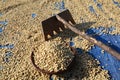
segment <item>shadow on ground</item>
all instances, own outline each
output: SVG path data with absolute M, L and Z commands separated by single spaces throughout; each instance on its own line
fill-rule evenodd
M 92 56 L 91 56 L 87 53 L 82 53 L 75 56 L 74 64 L 73 62 L 71 66 L 68 70 L 68 71 L 63 72 L 62 74 L 60 74 L 56 75 L 61 78 L 64 78 L 66 80 L 73 80 L 71 79 L 78 80 L 83 80 L 81 79 L 86 78 L 92 76 L 90 74 L 90 70 L 91 72 L 93 68 L 98 68 L 98 65 L 96 60 L 94 60 Z M 96 70 L 95 74 L 99 73 L 97 71 Z

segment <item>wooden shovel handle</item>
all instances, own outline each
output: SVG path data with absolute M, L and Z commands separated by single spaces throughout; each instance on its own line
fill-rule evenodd
M 110 47 L 104 44 L 100 41 L 98 41 L 95 39 L 87 35 L 83 32 L 79 32 L 81 31 L 77 29 L 70 24 L 58 15 L 56 15 L 56 18 L 65 25 L 71 30 L 76 33 L 78 34 L 85 39 L 100 47 L 104 50 L 106 51 L 115 57 L 120 60 L 120 53 L 118 53 L 118 52 L 114 50 Z

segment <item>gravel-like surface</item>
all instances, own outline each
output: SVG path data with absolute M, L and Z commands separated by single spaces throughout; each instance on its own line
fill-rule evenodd
M 0 31 L 0 45 L 13 44 L 14 44 L 14 48 L 12 49 L 4 48 L 0 49 L 0 80 L 49 80 L 49 75 L 41 74 L 43 73 L 38 73 L 31 63 L 30 56 L 33 49 L 39 45 L 44 42 L 42 33 L 41 29 L 42 27 L 41 22 L 49 17 L 50 17 L 56 13 L 60 12 L 59 7 L 55 4 L 60 4 L 57 2 L 61 2 L 61 0 L 0 0 L 0 21 L 5 21 L 9 22 L 3 25 L 7 25 L 2 33 Z M 120 33 L 119 22 L 120 18 L 120 14 L 119 7 L 113 3 L 113 0 L 64 0 L 65 6 L 65 8 L 69 9 L 74 19 L 77 24 L 77 26 L 81 31 L 85 31 L 90 28 L 92 27 L 96 27 L 102 26 L 106 28 L 113 26 L 117 29 L 110 34 L 116 34 Z M 84 53 L 78 56 L 77 59 L 76 64 L 73 70 L 70 72 L 60 75 L 53 75 L 52 77 L 56 80 L 58 80 L 59 77 L 63 79 L 70 80 L 108 80 L 109 78 L 108 71 L 102 69 L 98 64 L 91 56 L 86 53 L 91 47 L 93 44 L 88 41 L 83 39 L 79 36 L 69 30 L 66 30 L 62 33 L 61 33 L 60 37 L 63 37 L 66 42 L 69 41 L 69 37 L 73 37 L 75 42 L 75 47 L 78 47 L 85 51 L 84 52 Z M 12 55 L 6 57 L 6 52 L 12 52 Z M 103 5 L 101 6 L 102 10 L 98 6 L 99 4 Z M 0 28 L 3 27 L 2 23 L 1 25 L 0 23 Z M 90 9 L 94 9 L 95 10 L 90 11 Z M 93 1 L 97 1 L 97 3 L 95 2 Z M 119 3 L 119 0 L 115 0 L 118 1 Z M 95 11 L 96 13 L 93 12 Z M 53 24 L 55 23 L 50 23 Z

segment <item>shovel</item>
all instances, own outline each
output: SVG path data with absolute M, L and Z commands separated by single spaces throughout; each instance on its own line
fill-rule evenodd
M 45 40 L 45 41 L 49 40 L 48 35 L 52 36 L 50 37 L 54 36 L 53 30 L 54 31 L 58 33 L 60 32 L 60 27 L 63 31 L 65 28 L 64 26 L 66 26 L 71 30 L 77 34 L 78 34 L 83 38 L 96 45 L 100 47 L 104 50 L 106 51 L 115 57 L 120 60 L 120 53 L 119 53 L 111 48 L 111 47 L 108 46 L 99 41 L 98 41 L 92 37 L 91 37 L 87 35 L 83 32 L 82 32 L 74 27 L 73 28 L 73 24 L 75 24 L 75 22 L 72 17 L 68 9 L 60 13 L 55 16 L 51 17 L 46 20 L 45 19 L 42 23 L 43 32 Z M 72 23 L 69 23 L 70 22 Z
M 92 37 L 91 38 L 88 34 L 87 36 L 84 32 L 82 32 L 74 27 L 73 28 L 73 24 L 76 24 L 71 15 L 68 9 L 66 10 L 65 10 L 62 12 L 43 21 L 42 20 L 42 25 L 44 37 L 45 41 L 47 41 L 51 38 L 48 37 L 48 35 L 52 37 L 55 35 L 54 32 L 54 31 L 58 34 L 62 31 L 60 30 L 64 31 L 66 28 L 65 27 L 66 25 L 69 29 L 77 34 L 78 34 L 83 38 L 96 45 L 100 47 L 104 50 L 111 54 L 111 55 L 115 57 L 119 60 L 120 60 L 120 53 L 119 53 L 110 47 L 106 45 L 99 41 L 98 41 Z M 51 73 L 43 71 L 41 72 L 43 72 L 51 74 Z M 73 50 L 75 54 L 74 47 L 73 49 Z

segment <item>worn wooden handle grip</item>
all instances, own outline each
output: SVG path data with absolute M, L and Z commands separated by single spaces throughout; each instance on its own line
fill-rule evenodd
M 81 31 L 77 29 L 70 24 L 58 15 L 56 15 L 56 18 L 70 29 L 74 32 L 78 34 L 85 39 L 100 47 L 104 50 L 106 51 L 115 57 L 120 60 L 120 53 L 119 53 L 106 45 L 99 41 L 98 41 L 95 39 L 87 35 L 83 32 L 79 32 Z

